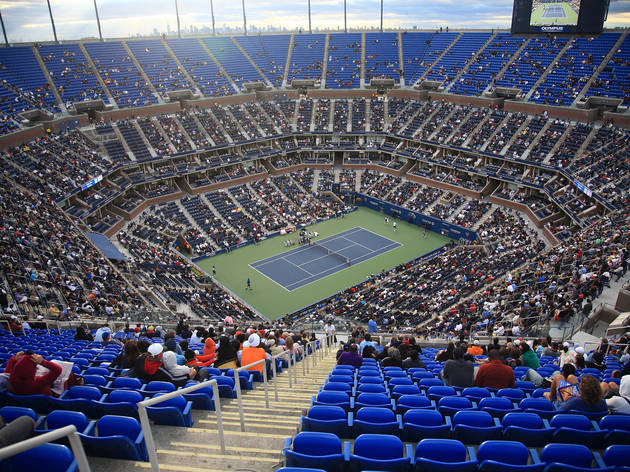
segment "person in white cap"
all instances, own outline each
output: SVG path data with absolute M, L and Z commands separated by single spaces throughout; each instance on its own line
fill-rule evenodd
M 245 366 L 263 359 L 270 361 L 271 357 L 270 355 L 266 353 L 264 349 L 260 347 L 260 338 L 258 334 L 252 333 L 247 340 L 243 344 L 243 349 L 236 354 L 241 362 L 241 366 Z M 259 371 L 261 374 L 263 370 L 262 363 L 246 369 L 252 371 Z
M 190 377 L 190 369 L 186 367 L 186 372 L 172 372 L 168 370 L 164 364 L 164 357 L 166 354 L 166 364 L 171 366 L 168 353 L 164 353 L 163 345 L 159 343 L 152 343 L 147 350 L 147 354 L 138 357 L 135 367 L 137 377 L 147 381 L 164 381 L 172 383 L 177 387 L 183 386 Z

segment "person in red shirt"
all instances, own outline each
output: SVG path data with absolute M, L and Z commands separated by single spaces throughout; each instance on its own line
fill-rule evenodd
M 487 387 L 499 389 L 504 388 L 512 388 L 515 384 L 515 379 L 513 369 L 502 362 L 500 352 L 501 351 L 493 349 L 488 354 L 489 362 L 481 366 L 478 371 L 475 381 L 475 385 L 479 387 Z
M 22 395 L 42 394 L 52 396 L 51 387 L 53 383 L 62 372 L 62 367 L 57 364 L 46 360 L 41 355 L 29 353 L 28 350 L 15 364 L 9 378 L 9 382 L 15 394 Z M 39 376 L 36 375 L 37 365 L 41 365 L 49 370 L 46 374 Z

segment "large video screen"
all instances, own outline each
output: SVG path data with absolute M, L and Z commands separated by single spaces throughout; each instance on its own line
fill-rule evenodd
M 527 34 L 536 33 L 563 33 L 596 34 L 601 33 L 608 12 L 609 0 L 515 0 L 513 12 L 512 29 L 513 34 L 523 33 Z
M 566 25 L 577 26 L 580 9 L 581 0 L 567 0 L 563 1 L 553 0 L 533 0 L 530 21 L 530 26 L 561 25 Z

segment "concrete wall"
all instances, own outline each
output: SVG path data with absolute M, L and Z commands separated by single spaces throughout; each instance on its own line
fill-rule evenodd
M 544 105 L 528 102 L 506 100 L 504 103 L 504 110 L 512 112 L 521 112 L 529 114 L 544 114 L 546 111 L 549 117 L 588 122 L 598 120 L 599 111 L 596 109 L 582 109 L 567 107 Z

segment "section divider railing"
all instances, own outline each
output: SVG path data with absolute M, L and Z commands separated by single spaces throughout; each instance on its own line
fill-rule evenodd
M 80 472 L 90 472 L 90 467 L 82 444 L 76 429 L 75 425 L 68 425 L 63 427 L 41 435 L 33 437 L 17 443 L 15 443 L 0 449 L 0 461 L 44 444 L 60 439 L 64 437 L 68 437 L 69 443 Z M 46 464 L 41 464 L 42 470 L 46 470 Z
M 262 364 L 263 381 L 265 393 L 265 404 L 267 409 L 269 409 L 269 400 L 267 380 L 267 368 L 266 364 L 268 360 L 265 356 L 265 358 L 235 369 L 233 369 L 236 394 L 239 413 L 241 432 L 245 432 L 245 425 L 242 398 L 242 394 L 240 384 L 240 377 L 239 372 L 244 371 L 249 371 L 250 368 Z
M 217 424 L 218 434 L 220 443 L 221 453 L 225 455 L 225 442 L 218 385 L 215 379 L 206 381 L 152 398 L 143 401 L 138 403 L 138 413 L 144 436 L 152 471 L 159 472 L 159 466 L 157 453 L 146 408 L 157 404 L 167 400 L 211 386 L 212 388 Z

